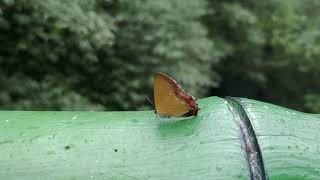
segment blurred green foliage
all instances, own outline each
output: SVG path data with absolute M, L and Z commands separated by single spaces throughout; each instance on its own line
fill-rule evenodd
M 158 1 L 148 0 L 2 0 L 0 7 L 0 109 L 36 110 L 130 110 L 151 108 L 145 98 L 152 97 L 153 74 L 158 71 L 166 72 L 175 78 L 189 92 L 199 98 L 212 95 L 227 96 L 242 96 L 266 101 L 309 112 L 320 112 L 320 85 L 318 81 L 320 74 L 320 2 L 313 0 L 300 1 L 296 0 L 285 1 L 279 0 L 255 1 L 249 0 L 164 0 Z

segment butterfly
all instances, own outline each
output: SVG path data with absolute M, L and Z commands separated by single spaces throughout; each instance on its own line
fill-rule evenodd
M 164 73 L 159 72 L 154 75 L 154 102 L 156 113 L 162 116 L 176 117 L 197 115 L 199 110 L 198 106 L 194 97 L 183 90 L 179 84 L 172 78 L 168 75 Z

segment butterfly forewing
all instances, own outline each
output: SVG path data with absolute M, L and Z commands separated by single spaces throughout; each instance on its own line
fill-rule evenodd
M 162 73 L 158 73 L 155 75 L 154 86 L 154 100 L 155 104 L 156 112 L 161 115 L 172 116 L 178 117 L 183 115 L 189 112 L 190 110 L 188 104 L 175 93 L 177 90 L 177 86 L 176 82 L 166 75 Z

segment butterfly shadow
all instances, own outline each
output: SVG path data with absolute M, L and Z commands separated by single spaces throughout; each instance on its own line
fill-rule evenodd
M 162 138 L 173 138 L 191 136 L 196 136 L 198 133 L 199 125 L 201 121 L 201 117 L 199 116 L 188 116 L 190 117 L 168 118 L 159 118 L 159 125 L 158 123 L 159 131 L 159 136 Z

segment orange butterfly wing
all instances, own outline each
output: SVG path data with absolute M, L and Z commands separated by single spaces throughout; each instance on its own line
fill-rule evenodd
M 177 88 L 181 87 L 171 78 L 165 74 L 161 73 L 156 73 L 154 81 L 154 102 L 155 104 L 156 112 L 162 115 L 165 115 L 178 117 L 183 115 L 189 112 L 190 108 L 186 101 L 176 95 Z

